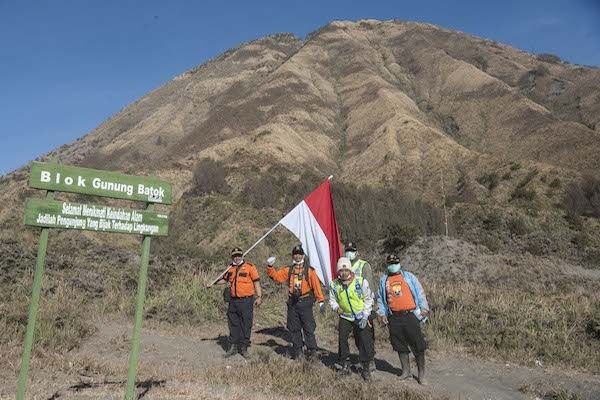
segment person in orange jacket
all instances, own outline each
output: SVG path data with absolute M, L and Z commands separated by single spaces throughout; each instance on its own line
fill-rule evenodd
M 230 283 L 229 292 L 230 296 L 227 315 L 230 334 L 229 339 L 230 347 L 223 357 L 227 358 L 239 353 L 245 358 L 249 358 L 248 348 L 250 344 L 251 330 L 253 322 L 253 317 L 254 305 L 259 306 L 262 301 L 262 293 L 259 280 L 259 275 L 256 266 L 243 260 L 243 252 L 238 246 L 231 251 L 232 262 L 222 278 L 215 283 L 220 284 Z M 209 283 L 208 288 L 213 286 Z
M 319 304 L 320 313 L 325 314 L 324 298 L 320 282 L 315 270 L 310 266 L 301 246 L 296 246 L 292 250 L 293 265 L 284 267 L 278 271 L 272 266 L 276 258 L 270 257 L 267 261 L 267 275 L 275 281 L 282 283 L 287 282 L 288 290 L 287 313 L 287 327 L 291 334 L 293 347 L 292 359 L 304 359 L 303 344 L 303 336 L 307 351 L 307 358 L 313 360 L 317 357 L 317 345 L 315 335 L 316 323 L 314 318 L 313 309 L 316 300 Z

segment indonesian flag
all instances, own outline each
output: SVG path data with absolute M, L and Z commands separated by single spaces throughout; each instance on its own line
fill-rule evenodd
M 312 192 L 279 222 L 292 232 L 300 241 L 305 252 L 309 258 L 311 266 L 315 269 L 321 282 L 328 286 L 336 274 L 337 261 L 342 255 L 339 233 L 334 212 L 329 179 Z

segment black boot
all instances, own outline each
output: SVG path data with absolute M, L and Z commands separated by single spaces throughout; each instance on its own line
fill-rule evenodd
M 369 363 L 368 362 L 366 363 L 362 363 L 361 377 L 366 381 L 369 381 L 371 378 L 371 372 L 369 367 Z
M 292 355 L 292 360 L 303 361 L 305 360 L 305 357 L 304 352 L 302 348 L 298 349 L 295 349 L 294 347 Z
M 239 351 L 240 355 L 246 359 L 249 359 L 250 357 L 250 353 L 249 355 L 248 348 L 246 347 L 241 347 Z
M 402 373 L 400 377 L 398 378 L 401 380 L 405 380 L 410 378 L 411 377 L 411 373 L 409 357 L 409 353 L 399 353 L 400 362 L 401 362 Z
M 306 357 L 309 362 L 315 362 L 319 361 L 319 357 L 317 351 L 313 350 L 307 350 Z
M 369 371 L 372 372 L 376 371 L 376 365 L 374 361 L 371 361 L 369 364 Z
M 233 356 L 237 354 L 238 352 L 238 348 L 237 344 L 232 344 L 229 349 L 223 356 L 223 358 L 228 358 Z
M 348 360 L 344 361 L 345 362 L 340 363 L 341 367 L 340 372 L 342 375 L 348 375 L 351 373 L 350 368 L 350 364 Z
M 428 385 L 428 384 L 425 378 L 425 355 L 426 354 L 422 353 L 418 355 L 416 355 L 416 360 L 418 371 L 417 377 L 417 381 L 422 385 Z

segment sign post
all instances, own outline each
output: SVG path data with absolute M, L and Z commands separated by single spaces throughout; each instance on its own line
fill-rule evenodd
M 33 284 L 31 301 L 30 306 L 21 365 L 18 383 L 17 394 L 16 399 L 20 400 L 24 399 L 27 381 L 30 358 L 34 335 L 42 282 L 43 278 L 45 263 L 45 258 L 48 239 L 49 228 L 42 228 L 40 236 L 36 267 Z M 51 200 L 53 197 L 53 191 L 48 191 L 46 195 L 46 199 Z
M 142 248 L 142 253 L 136 298 L 136 306 L 135 319 L 132 340 L 132 346 L 130 356 L 125 399 L 129 400 L 133 400 L 134 396 L 136 376 L 142 323 L 147 279 L 147 272 L 149 261 L 149 254 L 150 250 L 151 236 L 144 236 Z M 154 207 L 153 203 L 147 206 L 148 211 L 152 211 Z
M 149 177 L 140 177 L 105 171 L 62 165 L 55 163 L 49 164 L 34 162 L 31 168 L 29 187 L 47 190 L 46 199 L 27 199 L 24 222 L 28 226 L 42 227 L 41 232 L 29 314 L 17 391 L 17 400 L 24 399 L 43 277 L 49 228 L 71 229 L 143 235 L 142 255 L 136 300 L 136 309 L 126 393 L 126 399 L 133 399 L 135 387 L 136 373 L 148 270 L 151 236 L 168 236 L 168 214 L 164 213 L 154 212 L 155 203 L 172 204 L 172 189 L 170 184 L 159 180 L 153 175 Z M 140 210 L 92 204 L 84 204 L 53 200 L 55 191 L 59 191 L 146 202 L 146 210 Z

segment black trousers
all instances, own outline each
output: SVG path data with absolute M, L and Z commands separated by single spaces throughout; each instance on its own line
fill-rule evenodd
M 374 316 L 375 312 L 371 312 L 368 319 L 371 325 L 371 329 L 370 329 L 372 341 L 371 352 L 370 360 L 373 360 L 376 353 L 374 345 L 375 343 L 375 329 Z M 359 345 L 360 339 L 357 335 L 354 335 L 355 344 L 357 348 L 358 349 L 359 349 Z
M 388 317 L 389 324 L 388 325 L 391 343 L 394 350 L 400 353 L 408 353 L 410 349 L 415 356 L 421 354 L 426 350 L 427 346 L 424 336 L 421 330 L 419 319 L 411 312 L 407 313 L 394 313 Z
M 296 353 L 301 352 L 304 344 L 306 345 L 308 352 L 317 351 L 317 345 L 315 335 L 316 324 L 313 312 L 313 306 L 315 302 L 314 297 L 310 297 L 295 300 L 290 297 L 287 303 L 287 328 L 291 335 L 293 347 Z
M 251 330 L 253 321 L 254 301 L 254 296 L 243 298 L 231 298 L 227 312 L 229 329 L 230 333 L 229 340 L 230 344 L 235 344 L 242 348 L 247 348 L 250 344 Z
M 362 363 L 369 363 L 373 358 L 374 351 L 373 350 L 374 346 L 373 339 L 372 326 L 367 325 L 364 329 L 359 329 L 359 321 L 350 321 L 341 317 L 339 319 L 338 342 L 338 362 L 343 363 L 349 359 L 350 351 L 348 341 L 350 333 L 352 332 L 355 338 L 359 352 L 359 361 Z

